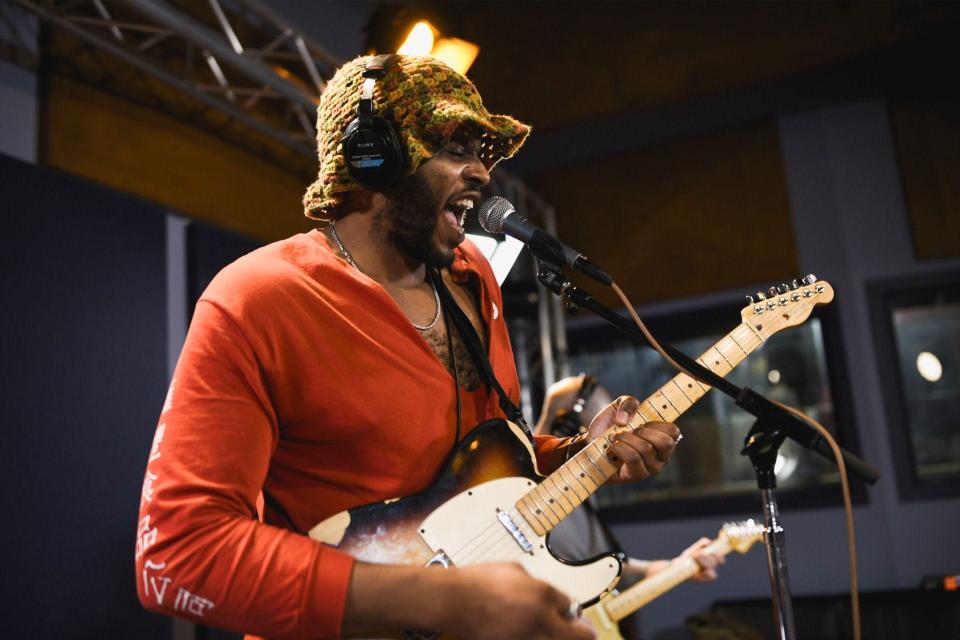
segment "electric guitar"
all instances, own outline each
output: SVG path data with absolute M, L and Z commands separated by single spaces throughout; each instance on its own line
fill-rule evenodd
M 637 583 L 621 593 L 608 595 L 582 613 L 595 629 L 597 640 L 624 640 L 617 627 L 617 623 L 658 597 L 689 579 L 700 571 L 700 567 L 693 558 L 675 559 L 668 568 Z M 757 542 L 763 538 L 764 526 L 751 519 L 735 523 L 726 523 L 717 536 L 702 552 L 724 556 L 734 550 L 743 555 Z
M 620 463 L 609 460 L 606 452 L 618 434 L 634 431 L 649 421 L 673 422 L 712 388 L 681 372 L 644 401 L 626 426 L 613 426 L 545 478 L 537 468 L 532 444 L 520 427 L 505 420 L 490 420 L 476 427 L 460 442 L 433 485 L 415 495 L 354 508 L 331 516 L 308 531 L 311 538 L 332 545 L 362 561 L 393 564 L 464 566 L 488 562 L 514 561 L 522 565 L 528 573 L 555 586 L 585 607 L 611 592 L 619 580 L 621 564 L 613 553 L 580 562 L 558 560 L 548 549 L 547 535 L 554 527 L 618 471 Z M 741 311 L 742 322 L 697 359 L 699 363 L 724 377 L 769 337 L 782 330 L 804 323 L 816 305 L 827 303 L 833 299 L 833 287 L 808 275 L 802 283 L 753 302 Z

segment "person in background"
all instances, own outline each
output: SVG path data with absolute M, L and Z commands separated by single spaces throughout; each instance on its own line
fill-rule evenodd
M 535 428 L 535 434 L 574 437 L 585 433 L 591 422 L 611 400 L 610 394 L 593 376 L 582 374 L 558 380 L 548 388 L 543 407 Z M 598 513 L 595 496 L 591 496 L 552 531 L 550 538 L 550 548 L 556 555 L 571 561 L 585 560 L 610 551 L 624 553 L 620 543 Z M 712 540 L 703 537 L 681 552 L 677 558 L 693 557 L 702 569 L 691 581 L 704 582 L 717 580 L 717 568 L 726 561 L 724 556 L 703 552 Z M 639 559 L 625 555 L 620 588 L 625 588 L 638 581 L 656 574 L 668 568 L 673 560 L 665 559 Z M 626 638 L 638 637 L 636 615 L 621 621 L 621 632 Z

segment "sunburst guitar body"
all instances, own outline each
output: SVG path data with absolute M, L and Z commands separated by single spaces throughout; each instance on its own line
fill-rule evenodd
M 610 592 L 619 580 L 621 564 L 616 554 L 607 554 L 579 563 L 563 561 L 549 551 L 546 531 L 539 533 L 528 524 L 516 505 L 545 479 L 538 471 L 530 442 L 519 427 L 505 420 L 492 420 L 478 426 L 460 443 L 435 482 L 429 489 L 409 497 L 361 507 L 337 514 L 310 530 L 311 537 L 336 547 L 362 561 L 377 563 L 450 566 L 466 566 L 483 562 L 516 561 L 530 574 L 560 587 L 573 598 L 586 606 Z

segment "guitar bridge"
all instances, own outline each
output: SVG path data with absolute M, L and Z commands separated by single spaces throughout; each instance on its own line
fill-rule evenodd
M 533 545 L 526 536 L 520 529 L 507 512 L 497 509 L 497 520 L 502 524 L 525 553 L 533 556 Z

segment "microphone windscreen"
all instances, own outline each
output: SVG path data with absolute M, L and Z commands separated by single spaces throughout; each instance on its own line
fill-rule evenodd
M 503 233 L 503 222 L 505 218 L 515 212 L 514 206 L 506 199 L 500 196 L 494 196 L 484 201 L 480 206 L 478 212 L 478 220 L 482 228 L 489 233 Z

